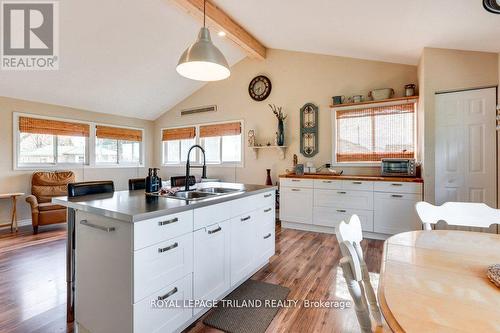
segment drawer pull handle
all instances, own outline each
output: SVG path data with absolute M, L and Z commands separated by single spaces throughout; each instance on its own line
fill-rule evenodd
M 178 218 L 177 217 L 169 220 L 167 220 L 158 222 L 158 225 L 161 226 L 167 225 L 170 224 L 177 222 L 178 222 Z
M 342 191 L 340 191 L 336 193 L 340 194 L 345 194 L 348 192 Z
M 300 191 L 300 189 L 291 188 L 293 189 L 290 190 L 295 191 Z
M 272 196 L 272 194 L 266 194 L 265 193 L 264 198 L 268 198 Z
M 115 231 L 115 227 L 108 227 L 102 226 L 88 222 L 87 220 L 81 220 L 80 223 L 82 225 L 92 228 L 107 232 L 111 232 Z
M 343 209 L 338 209 L 337 212 L 344 213 L 347 211 Z
M 272 234 L 270 233 L 263 237 L 265 239 L 269 239 L 267 238 L 271 237 Z
M 329 180 L 325 180 L 321 182 L 325 183 L 329 184 L 333 182 Z
M 251 216 L 246 216 L 248 217 L 241 218 L 242 223 L 243 222 L 251 219 Z
M 222 230 L 222 229 L 219 225 L 219 227 L 213 230 L 209 230 L 208 233 L 209 234 L 213 234 L 218 232 Z
M 404 184 L 398 183 L 392 183 L 391 186 L 401 186 Z
M 267 208 L 269 209 L 265 209 L 264 212 L 266 213 L 271 211 L 273 209 L 271 208 Z
M 354 184 L 358 184 L 358 185 L 363 183 L 360 181 L 355 181 L 351 183 Z
M 162 296 L 158 296 L 158 300 L 160 301 L 164 300 L 178 292 L 178 289 L 179 288 L 175 287 L 173 289 L 164 295 Z
M 300 180 L 298 179 L 293 179 L 290 181 L 295 182 L 300 182 Z
M 161 253 L 166 252 L 175 248 L 178 247 L 178 243 L 177 242 L 169 246 L 162 248 L 158 248 L 158 252 Z
M 404 196 L 402 195 L 392 194 L 391 197 L 397 198 L 401 198 Z

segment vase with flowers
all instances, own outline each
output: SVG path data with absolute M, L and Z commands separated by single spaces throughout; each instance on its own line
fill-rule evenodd
M 285 115 L 282 111 L 282 107 L 277 107 L 273 104 L 269 104 L 269 106 L 278 120 L 278 128 L 276 141 L 278 146 L 283 146 L 284 144 L 284 120 L 286 119 L 287 115 Z

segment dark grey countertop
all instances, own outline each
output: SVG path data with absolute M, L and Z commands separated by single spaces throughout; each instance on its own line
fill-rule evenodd
M 260 193 L 267 192 L 277 188 L 275 186 L 271 186 L 229 183 L 201 183 L 196 186 L 203 187 L 227 187 L 240 189 L 241 191 L 225 195 L 215 196 L 210 198 L 197 201 L 188 201 L 163 197 L 150 196 L 146 196 L 144 190 L 128 191 L 115 191 L 115 193 L 91 195 L 72 198 L 64 197 L 57 197 L 52 199 L 52 202 L 61 205 L 75 209 L 128 222 L 134 222 L 184 211 L 233 200 Z

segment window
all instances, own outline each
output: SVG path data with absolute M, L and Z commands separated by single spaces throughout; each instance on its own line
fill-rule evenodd
M 336 138 L 334 155 L 337 162 L 359 162 L 363 163 L 370 162 L 378 162 L 383 158 L 415 158 L 415 102 L 395 105 L 370 107 L 357 109 L 337 110 L 335 117 Z
M 64 120 L 53 118 L 14 113 L 14 125 L 17 130 L 14 135 L 15 168 L 36 169 L 81 166 L 87 166 L 94 167 L 98 166 L 129 167 L 142 165 L 143 159 L 143 130 L 111 126 L 97 125 L 93 123 Z
M 205 152 L 206 162 L 209 164 L 232 165 L 242 163 L 242 135 L 241 137 L 242 126 L 241 122 L 232 122 L 230 123 L 221 123 L 205 125 L 197 125 L 190 127 L 166 129 L 162 130 L 163 146 L 163 164 L 177 165 L 185 162 L 187 157 L 187 150 L 194 144 L 199 144 L 204 148 Z M 201 157 L 198 151 L 193 151 L 191 157 L 191 161 L 201 162 Z
M 18 119 L 18 137 L 17 166 L 36 166 L 70 164 L 84 164 L 88 163 L 88 154 L 87 150 L 90 126 L 84 123 L 77 123 L 21 116 Z
M 98 125 L 96 127 L 96 145 L 95 152 L 96 164 L 136 165 L 141 165 L 142 130 L 108 126 Z

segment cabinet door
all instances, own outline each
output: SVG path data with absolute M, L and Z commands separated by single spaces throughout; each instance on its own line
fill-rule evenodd
M 194 288 L 193 292 L 195 300 L 213 300 L 218 299 L 225 292 L 230 289 L 230 237 L 231 233 L 228 221 L 224 221 L 201 229 L 194 233 Z M 203 309 L 194 309 L 195 313 Z
M 271 256 L 275 255 L 275 212 L 274 205 L 265 208 L 261 208 L 259 212 L 260 217 L 257 222 L 258 223 L 257 232 L 257 260 L 256 265 L 260 265 L 267 262 Z
M 231 286 L 234 286 L 248 275 L 254 268 L 255 255 L 257 246 L 256 227 L 258 213 L 257 211 L 253 211 L 230 220 L 231 228 L 231 255 L 230 276 Z
M 336 208 L 341 207 L 345 209 L 350 209 L 373 210 L 373 191 L 338 190 L 330 190 L 316 189 L 314 192 L 314 207 L 327 207 Z
M 313 193 L 313 189 L 289 187 L 282 187 L 280 191 L 280 218 L 282 221 L 299 223 L 312 224 L 312 215 Z
M 415 205 L 420 199 L 420 195 L 416 194 L 388 193 L 374 193 L 374 204 L 375 208 L 374 215 L 374 231 L 379 233 L 390 234 L 394 234 L 414 230 L 419 230 L 422 228 L 415 210 Z

